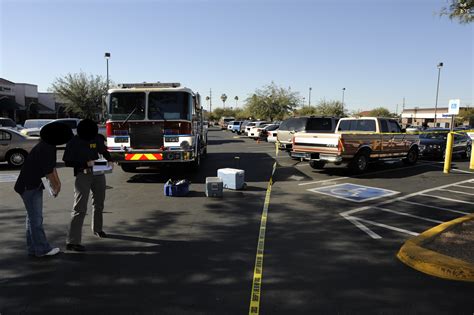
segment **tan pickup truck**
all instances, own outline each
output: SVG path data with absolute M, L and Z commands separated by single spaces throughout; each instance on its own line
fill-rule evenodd
M 380 160 L 402 159 L 405 164 L 413 164 L 417 162 L 419 151 L 419 136 L 415 134 L 408 134 L 403 132 L 396 120 L 388 118 L 365 117 L 363 118 L 343 118 L 339 120 L 335 133 L 330 134 L 316 133 L 296 133 L 293 138 L 293 149 L 291 156 L 297 158 L 301 158 L 310 162 L 311 167 L 317 169 L 321 169 L 328 163 L 333 163 L 337 165 L 346 164 L 354 171 L 360 173 L 366 170 L 370 162 Z

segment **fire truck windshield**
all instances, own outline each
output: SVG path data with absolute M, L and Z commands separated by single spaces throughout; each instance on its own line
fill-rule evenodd
M 145 93 L 141 92 L 117 92 L 111 94 L 110 98 L 110 102 L 109 111 L 110 119 L 117 120 L 124 120 L 129 116 L 132 111 L 134 111 L 129 120 L 142 120 L 145 118 L 145 114 L 144 110 L 145 106 Z M 134 112 L 135 107 L 136 109 Z
M 192 98 L 191 94 L 184 92 L 150 92 L 148 100 L 148 118 L 152 120 L 191 120 L 190 116 L 192 103 Z

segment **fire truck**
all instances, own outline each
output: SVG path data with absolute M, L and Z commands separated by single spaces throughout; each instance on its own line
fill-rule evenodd
M 110 89 L 106 99 L 108 119 L 106 125 L 107 148 L 114 160 L 118 162 L 125 172 L 135 172 L 138 167 L 157 167 L 179 163 L 187 165 L 191 169 L 195 170 L 199 168 L 202 159 L 207 153 L 207 129 L 203 128 L 202 108 L 200 101 L 200 95 L 187 88 L 183 87 L 178 83 L 159 83 L 139 83 L 121 84 L 116 88 Z

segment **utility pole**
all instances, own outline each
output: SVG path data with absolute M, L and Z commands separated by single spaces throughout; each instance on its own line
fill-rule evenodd
M 405 109 L 405 96 L 403 99 L 402 109 L 402 113 Z
M 309 87 L 309 96 L 308 100 L 309 98 L 309 103 L 308 104 L 310 108 L 311 106 L 311 95 L 312 87 Z
M 209 102 L 209 112 L 212 113 L 212 90 L 210 87 L 209 99 L 210 97 Z
M 438 70 L 438 77 L 437 84 L 436 99 L 435 108 L 434 121 L 434 125 L 436 128 L 437 120 L 437 113 L 438 97 L 439 91 L 440 73 L 441 69 L 443 66 L 443 62 L 439 62 L 437 66 Z

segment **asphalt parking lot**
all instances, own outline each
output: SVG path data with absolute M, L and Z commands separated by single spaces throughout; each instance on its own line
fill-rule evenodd
M 473 284 L 442 280 L 419 273 L 399 262 L 395 255 L 405 240 L 433 226 L 474 211 L 474 172 L 470 171 L 468 161 L 455 160 L 453 172 L 447 176 L 442 173 L 442 164 L 436 161 L 424 161 L 409 167 L 399 163 L 373 165 L 368 173 L 352 176 L 342 167 L 314 170 L 306 163 L 291 159 L 281 151 L 277 156 L 273 145 L 238 137 L 226 131 L 210 130 L 209 135 L 209 155 L 198 173 L 190 175 L 176 168 L 157 173 L 146 171 L 136 174 L 124 173 L 118 168 L 107 177 L 108 184 L 104 230 L 111 235 L 106 239 L 95 238 L 90 231 L 90 215 L 85 219 L 84 242 L 87 253 L 63 253 L 51 259 L 35 259 L 26 257 L 24 239 L 24 210 L 19 197 L 11 190 L 18 171 L 0 163 L 0 236 L 2 240 L 0 251 L 0 314 L 26 313 L 203 314 L 248 314 L 252 295 L 256 292 L 253 282 L 257 246 L 264 245 L 262 270 L 263 278 L 258 288 L 261 314 L 372 314 L 429 313 L 434 314 L 473 313 Z M 61 167 L 59 173 L 63 183 L 61 195 L 56 199 L 44 198 L 45 229 L 51 244 L 64 246 L 73 194 L 73 170 Z M 225 191 L 223 199 L 206 198 L 204 192 L 205 177 L 216 175 L 217 168 L 238 167 L 246 171 L 247 190 L 241 191 Z M 163 184 L 169 177 L 178 178 L 188 177 L 192 182 L 190 196 L 181 198 L 163 197 Z M 267 209 L 264 238 L 259 238 L 265 204 Z M 267 189 L 271 176 L 273 182 L 271 196 Z

